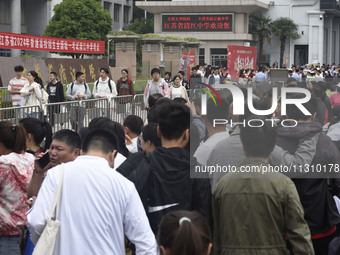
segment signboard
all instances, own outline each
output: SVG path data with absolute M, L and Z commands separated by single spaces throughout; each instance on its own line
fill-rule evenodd
M 165 32 L 233 32 L 233 14 L 202 14 L 200 15 L 162 15 L 162 31 Z
M 232 45 L 228 45 L 227 47 L 228 55 L 227 59 L 228 63 L 228 73 L 230 74 L 233 81 L 238 81 L 239 73 L 240 69 L 256 69 L 256 65 L 257 51 L 256 47 L 249 47 Z
M 105 41 L 78 40 L 73 39 L 55 38 L 50 37 L 36 36 L 21 34 L 12 33 L 0 32 L 0 49 L 12 49 L 29 50 L 38 51 L 61 52 L 75 53 L 98 54 L 105 54 Z

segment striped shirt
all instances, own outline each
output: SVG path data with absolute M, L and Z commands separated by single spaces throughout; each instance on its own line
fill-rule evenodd
M 28 81 L 26 78 L 23 77 L 19 79 L 15 78 L 11 79 L 8 85 L 8 91 L 19 92 L 21 92 L 20 91 Z M 19 100 L 21 96 L 20 94 L 15 94 L 10 96 L 12 96 L 12 102 L 13 106 L 19 105 L 18 104 Z

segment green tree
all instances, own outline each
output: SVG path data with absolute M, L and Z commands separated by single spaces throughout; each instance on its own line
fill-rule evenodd
M 282 17 L 277 19 L 271 23 L 271 28 L 274 33 L 274 34 L 278 36 L 280 40 L 280 68 L 282 68 L 283 64 L 283 59 L 285 48 L 285 44 L 288 38 L 296 39 L 299 38 L 299 34 L 297 33 L 298 27 L 291 19 Z
M 54 15 L 45 29 L 44 36 L 70 39 L 93 40 L 105 40 L 107 35 L 112 30 L 112 19 L 109 13 L 103 10 L 101 4 L 95 0 L 63 0 L 62 2 L 54 7 Z M 65 53 L 57 53 L 61 55 L 68 55 L 74 58 L 83 57 L 84 54 Z
M 128 29 L 130 31 L 134 32 L 138 34 L 144 34 L 153 33 L 154 31 L 154 18 L 152 17 L 153 18 L 148 18 L 146 21 L 145 18 L 140 18 L 134 19 L 132 23 L 129 24 Z
M 262 65 L 264 61 L 263 56 L 264 56 L 263 51 L 264 42 L 265 40 L 270 41 L 271 30 L 270 29 L 271 19 L 270 17 L 266 17 L 262 15 L 258 15 L 254 16 L 250 16 L 250 23 L 249 30 L 252 35 L 258 40 L 259 44 L 259 56 L 258 63 Z

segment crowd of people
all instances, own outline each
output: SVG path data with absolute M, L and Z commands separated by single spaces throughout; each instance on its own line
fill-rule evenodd
M 340 84 L 335 84 L 336 76 L 329 80 L 298 79 L 301 67 L 296 67 L 292 76 L 285 81 L 284 87 L 301 87 L 310 90 L 311 100 L 301 103 L 311 115 L 305 115 L 296 104 L 286 104 L 286 115 L 281 112 L 282 100 L 278 99 L 276 110 L 265 116 L 254 116 L 246 99 L 242 104 L 244 115 L 234 110 L 240 106 L 227 90 L 219 90 L 219 97 L 213 95 L 207 100 L 206 114 L 202 114 L 202 90 L 197 90 L 206 79 L 208 85 L 222 84 L 229 77 L 224 71 L 213 67 L 204 69 L 193 67 L 189 81 L 184 80 L 184 73 L 180 72 L 173 77 L 168 72 L 163 79 L 158 68 L 151 69 L 152 79 L 147 83 L 144 93 L 144 100 L 147 111 L 147 120 L 128 113 L 121 124 L 106 117 L 93 118 L 87 128 L 74 120 L 74 130 L 62 129 L 53 134 L 50 122 L 36 118 L 33 112 L 20 118 L 18 126 L 4 120 L 0 124 L 0 254 L 32 254 L 43 238 L 47 220 L 59 220 L 60 226 L 52 254 L 146 254 L 196 254 L 269 254 L 302 254 L 331 255 L 340 254 L 339 224 L 340 194 Z M 100 76 L 91 93 L 82 73 L 77 72 L 75 81 L 68 86 L 64 97 L 61 84 L 52 72 L 46 91 L 35 72 L 30 70 L 28 80 L 22 77 L 21 66 L 14 68 L 18 76 L 10 81 L 13 104 L 23 101 L 42 100 L 44 90 L 51 100 L 79 100 L 93 96 L 98 99 L 134 93 L 133 84 L 126 69 L 122 69 L 122 76 L 117 83 L 110 79 L 106 68 L 101 68 Z M 252 107 L 263 110 L 270 109 L 275 99 L 271 90 L 262 95 L 253 90 Z M 271 166 L 298 170 L 293 172 L 267 171 Z M 261 67 L 254 77 L 267 79 L 266 68 Z M 62 191 L 57 211 L 53 210 L 58 189 Z M 288 93 L 287 98 L 291 100 L 301 99 L 300 93 Z M 208 170 L 219 166 L 234 170 L 221 172 Z M 338 76 L 339 69 L 334 65 L 330 72 Z M 245 96 L 249 91 L 240 83 L 240 89 Z M 224 120 L 223 124 L 215 125 L 215 119 Z M 294 120 L 296 125 L 287 126 L 288 120 Z M 53 113 L 61 110 L 52 108 Z M 78 110 L 73 114 L 83 114 Z

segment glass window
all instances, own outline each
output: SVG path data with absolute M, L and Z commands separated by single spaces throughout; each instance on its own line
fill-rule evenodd
M 205 61 L 205 50 L 204 48 L 200 48 L 199 51 L 199 65 L 204 65 Z
M 11 14 L 11 1 L 9 0 L 1 0 L 0 3 L 0 24 L 10 24 Z
M 111 5 L 113 5 L 109 2 L 104 2 L 104 10 L 108 11 L 111 15 Z
M 129 23 L 130 21 L 130 11 L 131 7 L 129 6 L 124 6 L 124 23 Z
M 120 8 L 121 5 L 117 4 L 114 4 L 114 20 L 115 22 L 119 22 L 119 18 Z

